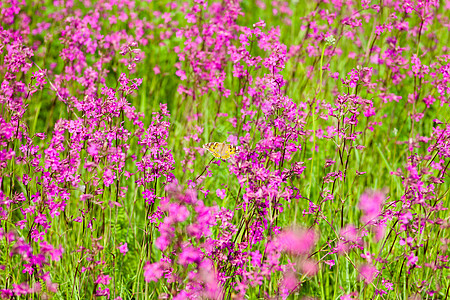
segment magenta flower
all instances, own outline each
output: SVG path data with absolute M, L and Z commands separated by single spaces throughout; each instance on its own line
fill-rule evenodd
M 367 284 L 372 283 L 379 273 L 378 271 L 373 265 L 369 264 L 364 264 L 360 266 L 359 265 L 358 272 L 359 272 L 358 277 L 359 280 L 364 280 Z
M 307 260 L 302 260 L 300 263 L 300 268 L 302 273 L 308 276 L 314 276 L 317 274 L 318 270 L 318 264 L 315 260 L 309 259 L 305 259 Z
M 358 292 L 353 292 L 353 293 L 342 295 L 340 298 L 340 300 L 359 300 L 360 298 L 358 296 Z
M 358 206 L 362 212 L 361 221 L 364 224 L 375 224 L 375 222 L 380 215 L 385 201 L 385 194 L 380 191 L 374 191 L 368 190 L 361 195 L 360 200 Z
M 181 70 L 177 70 L 176 73 L 177 76 L 181 78 L 179 79 L 182 80 L 182 81 L 187 79 L 187 77 L 185 71 Z
M 299 282 L 294 272 L 290 271 L 285 273 L 282 283 L 283 289 L 285 289 L 284 293 L 286 297 L 298 287 Z
M 112 278 L 108 275 L 101 274 L 96 278 L 98 279 L 94 282 L 106 285 L 110 285 L 109 284 Z
M 118 248 L 120 252 L 121 253 L 125 256 L 128 251 L 127 243 L 124 243 L 120 245 L 119 244 Z
M 300 228 L 292 229 L 282 232 L 278 238 L 279 243 L 282 249 L 287 252 L 294 255 L 305 255 L 310 253 L 314 246 L 317 238 L 317 234 L 313 231 Z
M 226 190 L 224 189 L 217 189 L 216 192 L 217 196 L 223 200 L 226 196 Z
M 95 292 L 95 295 L 99 297 L 104 296 L 108 298 L 109 300 L 110 296 L 110 292 L 109 288 L 105 287 L 103 290 L 102 287 L 99 286 Z
M 147 263 L 144 267 L 144 275 L 145 281 L 149 282 L 152 281 L 157 281 L 162 277 L 163 273 L 163 267 L 161 263 L 153 263 L 147 262 Z

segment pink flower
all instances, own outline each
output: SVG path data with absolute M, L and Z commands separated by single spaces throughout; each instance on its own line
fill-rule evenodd
M 282 249 L 289 253 L 296 255 L 304 255 L 309 253 L 313 249 L 317 237 L 315 232 L 313 230 L 299 229 L 294 229 L 292 230 L 287 230 L 280 234 L 279 238 L 279 242 Z
M 178 256 L 178 262 L 182 265 L 186 267 L 190 264 L 195 263 L 199 264 L 202 256 L 202 252 L 199 250 L 191 246 L 187 246 L 189 247 L 184 248 L 180 254 Z
M 29 275 L 33 275 L 32 274 L 34 270 L 31 264 L 24 264 L 24 268 L 22 272 L 23 273 L 28 273 Z
M 361 221 L 364 225 L 368 223 L 370 224 L 374 223 L 380 214 L 385 200 L 385 194 L 380 191 L 373 191 L 369 190 L 364 192 L 360 199 L 358 206 L 362 212 Z
M 144 267 L 144 278 L 146 282 L 154 281 L 154 282 L 158 281 L 158 279 L 162 277 L 163 273 L 163 268 L 161 264 L 162 263 L 153 263 L 147 262 L 147 263 Z
M 225 198 L 226 194 L 226 190 L 224 189 L 217 189 L 216 192 L 217 196 L 223 200 Z
M 296 274 L 291 271 L 285 273 L 283 280 L 281 284 L 288 294 L 292 292 L 298 285 L 299 282 L 295 275 Z
M 301 269 L 302 273 L 308 276 L 313 276 L 317 274 L 318 270 L 318 265 L 316 261 L 311 259 L 308 259 L 301 262 Z
M 340 300 L 355 300 L 359 299 L 358 296 L 358 292 L 353 292 L 353 293 L 342 295 L 340 298 Z
M 177 77 L 178 75 L 182 81 L 187 79 L 187 77 L 185 73 L 185 71 L 181 70 L 177 70 L 176 73 Z
M 108 300 L 110 296 L 110 292 L 109 288 L 107 288 L 103 289 L 99 286 L 95 293 L 96 296 L 101 297 L 99 296 L 104 296 L 108 298 Z
M 98 279 L 94 282 L 98 284 L 99 283 L 105 285 L 109 285 L 111 281 L 112 278 L 108 275 L 101 274 L 96 278 Z
M 378 274 L 378 271 L 373 265 L 369 264 L 364 264 L 360 266 L 358 270 L 359 272 L 358 279 L 360 280 L 364 280 L 367 284 L 371 283 L 375 279 Z
M 121 253 L 125 256 L 125 255 L 128 251 L 127 243 L 123 243 L 125 244 L 120 245 L 118 248 Z

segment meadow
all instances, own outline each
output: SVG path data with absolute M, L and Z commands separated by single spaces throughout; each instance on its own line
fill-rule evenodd
M 293 1 L 195 0 L 180 1 L 88 0 L 5 0 L 0 3 L 0 299 L 405 299 L 450 299 L 449 227 L 450 99 L 450 1 L 429 0 L 370 1 L 336 0 Z

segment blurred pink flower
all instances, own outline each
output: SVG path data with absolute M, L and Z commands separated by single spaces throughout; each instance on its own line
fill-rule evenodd
M 290 229 L 292 230 L 287 230 L 280 234 L 279 238 L 279 242 L 282 249 L 287 252 L 291 254 L 298 255 L 304 255 L 309 253 L 313 248 L 315 244 L 317 237 L 316 233 L 312 230 L 300 229 Z
M 362 212 L 361 221 L 364 224 L 374 224 L 376 220 L 382 211 L 383 205 L 385 201 L 385 193 L 381 191 L 366 190 L 361 196 L 358 206 Z
M 158 281 L 158 279 L 162 277 L 163 273 L 163 268 L 162 264 L 158 262 L 154 263 L 147 262 L 143 269 L 144 269 L 144 278 L 146 282 L 154 281 L 154 282 Z
M 318 265 L 316 261 L 311 259 L 305 259 L 307 260 L 302 261 L 300 265 L 302 273 L 308 276 L 313 276 L 317 274 L 318 270 Z
M 283 280 L 281 284 L 286 291 L 285 291 L 288 296 L 297 286 L 299 282 L 294 272 L 290 271 L 284 274 L 284 276 Z
M 373 265 L 369 264 L 362 264 L 358 269 L 359 273 L 358 278 L 359 280 L 363 280 L 367 283 L 371 283 L 375 279 L 378 274 L 378 271 Z
M 123 243 L 125 244 L 120 245 L 118 248 L 121 253 L 125 256 L 125 255 L 128 251 L 127 243 Z
M 223 200 L 225 198 L 226 194 L 226 190 L 224 189 L 217 189 L 216 192 L 217 196 Z

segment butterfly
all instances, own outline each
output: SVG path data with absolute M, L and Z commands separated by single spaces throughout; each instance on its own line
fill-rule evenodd
M 234 154 L 237 153 L 238 149 L 233 145 L 217 142 L 211 142 L 213 143 L 208 143 L 203 145 L 203 148 L 209 151 L 214 157 L 219 158 L 225 160 L 229 158 Z

